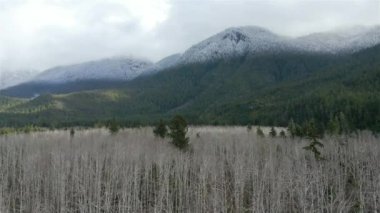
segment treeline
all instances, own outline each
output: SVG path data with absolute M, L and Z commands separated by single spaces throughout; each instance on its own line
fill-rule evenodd
M 367 129 L 377 132 L 380 130 L 380 95 L 372 94 L 367 95 L 359 93 L 357 94 L 345 94 L 341 94 L 331 93 L 331 95 L 317 94 L 306 97 L 301 97 L 295 100 L 291 99 L 287 101 L 274 101 L 270 100 L 262 103 L 255 102 L 245 106 L 235 107 L 229 112 L 227 106 L 225 110 L 197 113 L 180 113 L 193 125 L 246 125 L 250 124 L 268 126 L 287 126 L 290 120 L 292 120 L 300 125 L 311 120 L 315 121 L 320 129 L 329 130 L 336 121 L 344 117 L 345 122 L 350 130 L 360 130 Z M 95 114 L 92 116 L 74 116 L 52 111 L 39 114 L 9 114 L 0 113 L 0 127 L 14 127 L 19 128 L 32 125 L 48 128 L 62 128 L 75 126 L 92 127 L 98 127 L 107 126 L 110 121 L 116 121 L 120 127 L 136 127 L 141 126 L 154 125 L 156 121 L 162 119 L 167 120 L 174 115 L 169 114 L 116 116 L 114 117 L 104 118 Z M 253 109 L 248 108 L 252 106 Z
M 344 135 L 352 133 L 352 132 L 356 130 L 354 129 L 349 125 L 348 121 L 343 113 L 339 113 L 339 115 L 334 117 L 333 119 L 329 121 L 328 125 L 326 126 L 323 124 L 317 122 L 313 119 L 308 121 L 306 121 L 301 124 L 295 123 L 293 119 L 291 120 L 290 121 L 287 128 L 290 135 L 294 137 L 296 136 L 299 137 L 311 137 L 309 136 L 318 137 L 322 137 L 326 134 L 331 135 Z
M 27 133 L 41 131 L 45 130 L 43 128 L 32 125 L 27 125 L 29 126 L 19 127 L 20 128 L 8 127 L 0 128 L 0 135 L 5 135 L 17 133 Z
M 305 125 L 309 122 L 313 121 L 321 133 L 341 134 L 358 130 L 369 130 L 373 132 L 380 132 L 380 93 L 354 93 L 346 91 L 337 92 L 331 91 L 330 94 L 317 93 L 296 99 L 292 99 L 288 101 L 283 101 L 275 102 L 257 109 L 253 110 L 251 116 L 254 124 L 282 126 L 287 126 L 291 120 L 300 126 Z

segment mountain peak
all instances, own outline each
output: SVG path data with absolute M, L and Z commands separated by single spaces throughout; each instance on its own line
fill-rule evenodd
M 277 45 L 286 38 L 277 35 L 263 28 L 254 26 L 247 26 L 243 27 L 231 27 L 193 46 L 189 49 L 181 56 L 180 63 L 195 63 L 233 57 L 240 56 L 250 53 L 255 53 L 257 52 L 274 50 Z
M 260 33 L 273 34 L 271 31 L 265 28 L 257 26 L 238 26 L 236 27 L 230 27 L 224 30 L 223 32 L 234 31 L 235 31 L 248 34 L 256 34 Z
M 359 26 L 327 32 L 315 33 L 309 35 L 296 38 L 291 38 L 278 35 L 264 28 L 255 26 L 244 26 L 240 27 L 234 27 L 228 28 L 191 47 L 182 55 L 178 61 L 179 64 L 199 63 L 212 61 L 251 54 L 277 52 L 284 51 L 301 51 L 327 53 L 337 54 L 355 52 L 375 45 L 380 43 L 380 26 L 371 27 L 365 26 Z
M 230 32 L 226 32 L 226 33 L 222 38 L 223 40 L 228 39 L 236 43 L 240 42 L 241 41 L 246 41 L 248 38 L 248 36 L 239 31 L 235 30 L 231 30 Z
M 228 28 L 217 35 L 221 36 L 223 40 L 228 39 L 236 43 L 242 41 L 244 42 L 250 40 L 254 40 L 261 39 L 265 40 L 266 39 L 272 39 L 281 37 L 268 30 L 264 28 L 256 26 L 243 26 L 241 27 L 232 27 Z

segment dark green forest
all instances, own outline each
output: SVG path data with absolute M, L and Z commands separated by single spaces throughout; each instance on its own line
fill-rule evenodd
M 6 98 L 0 98 L 0 127 L 19 127 L 30 125 L 49 127 L 90 126 L 103 125 L 113 119 L 123 126 L 152 125 L 161 119 L 167 120 L 174 115 L 181 114 L 192 124 L 233 125 L 256 125 L 287 126 L 290 120 L 301 125 L 313 120 L 320 129 L 327 130 L 344 121 L 349 130 L 366 129 L 380 132 L 380 45 L 356 53 L 343 55 L 315 54 L 300 52 L 281 52 L 274 54 L 248 55 L 241 57 L 204 64 L 193 64 L 177 67 L 162 71 L 154 75 L 141 77 L 132 81 L 108 87 L 102 84 L 102 89 L 64 94 L 46 94 L 30 100 Z M 6 96 L 6 91 L 1 93 Z

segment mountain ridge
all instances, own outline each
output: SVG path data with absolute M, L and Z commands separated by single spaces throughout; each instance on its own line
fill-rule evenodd
M 335 31 L 320 32 L 294 38 L 276 34 L 264 28 L 255 26 L 244 26 L 242 27 L 231 27 L 208 38 L 192 46 L 182 53 L 173 65 L 180 65 L 192 63 L 199 63 L 222 59 L 227 59 L 233 57 L 238 57 L 249 54 L 266 53 L 274 53 L 284 51 L 296 51 L 317 53 L 330 54 L 344 54 L 356 52 L 380 43 L 380 26 L 358 28 Z
M 287 40 L 286 38 L 275 34 L 270 31 L 260 27 L 250 26 L 244 27 L 235 27 L 229 28 L 194 45 L 183 53 L 180 60 L 182 64 L 194 63 L 198 63 L 206 61 L 210 61 L 218 59 L 242 56 L 243 55 L 249 53 L 253 54 L 260 52 L 271 51 L 275 48 L 281 47 L 283 41 Z
M 190 64 L 209 63 L 220 60 L 227 60 L 234 58 L 264 54 L 286 54 L 295 52 L 299 52 L 305 54 L 328 54 L 333 55 L 346 54 L 350 54 L 375 45 L 380 43 L 380 26 L 359 29 L 317 33 L 294 38 L 278 35 L 262 27 L 250 26 L 236 27 L 229 28 L 210 37 L 190 47 L 183 54 L 176 54 L 166 57 L 155 63 L 139 59 L 106 59 L 69 66 L 57 67 L 48 70 L 39 75 L 36 79 L 26 83 L 6 89 L 1 92 L 4 95 L 14 96 L 16 94 L 22 94 L 22 90 L 29 94 L 21 97 L 32 97 L 39 94 L 48 92 L 55 93 L 62 93 L 67 92 L 62 84 L 66 82 L 76 82 L 77 91 L 86 90 L 107 88 L 107 81 L 110 88 L 115 88 L 112 81 L 118 82 L 114 84 L 122 86 L 122 81 L 126 82 L 147 75 L 153 75 L 161 71 Z M 91 80 L 96 81 L 103 81 L 101 86 L 89 86 Z M 80 86 L 80 82 L 86 82 L 87 86 Z M 71 93 L 76 90 L 70 90 Z M 33 89 L 37 91 L 32 92 Z
M 149 61 L 140 59 L 119 57 L 120 58 L 108 58 L 95 61 L 91 61 L 72 65 L 64 66 L 60 66 L 49 69 L 41 73 L 31 81 L 38 82 L 61 83 L 68 82 L 90 80 L 129 80 L 133 79 L 152 68 L 153 68 L 153 63 Z
M 35 77 L 36 70 L 21 70 L 13 71 L 1 70 L 0 73 L 0 90 L 3 89 L 10 87 L 29 81 Z

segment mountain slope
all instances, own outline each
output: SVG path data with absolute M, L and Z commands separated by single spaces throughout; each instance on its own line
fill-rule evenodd
M 47 70 L 42 73 L 32 80 L 35 82 L 62 83 L 73 82 L 77 81 L 100 80 L 124 80 L 124 81 L 133 79 L 147 71 L 147 70 L 153 66 L 153 63 L 148 61 L 138 59 L 122 58 L 115 58 L 111 59 L 106 59 L 67 66 L 58 67 Z
M 23 98 L 34 98 L 46 94 L 64 94 L 68 93 L 84 91 L 88 90 L 107 89 L 119 88 L 125 85 L 125 81 L 119 80 L 87 80 L 85 81 L 78 81 L 62 83 L 38 82 L 29 82 L 23 83 L 13 87 L 10 87 L 1 91 L 0 90 L 0 95 Z
M 237 56 L 210 60 L 206 62 L 177 64 L 153 75 L 142 76 L 112 89 L 88 91 L 62 95 L 44 95 L 11 108 L 0 114 L 0 125 L 24 125 L 31 122 L 43 125 L 65 126 L 70 125 L 91 125 L 111 119 L 117 119 L 130 124 L 150 124 L 161 118 L 168 118 L 175 114 L 185 115 L 190 122 L 196 124 L 238 124 L 285 125 L 292 118 L 299 123 L 314 119 L 321 125 L 325 126 L 338 115 L 342 113 L 347 117 L 352 127 L 380 131 L 380 111 L 380 44 L 371 48 L 339 54 L 309 51 L 296 51 L 286 48 L 279 51 L 268 51 L 257 54 L 244 54 Z
M 4 96 L 0 96 L 0 112 L 5 112 L 9 109 L 11 109 L 21 104 L 26 102 L 26 100 L 19 99 L 15 98 L 6 97 Z
M 59 94 L 88 90 L 109 88 L 110 89 L 120 87 L 125 82 L 133 79 L 139 76 L 156 72 L 157 67 L 151 62 L 139 59 L 121 58 L 114 58 L 112 59 L 106 59 L 67 66 L 56 67 L 43 72 L 30 81 L 0 91 L 0 94 L 10 96 L 28 98 L 35 97 L 41 94 L 48 94 L 46 93 Z
M 270 55 L 299 54 L 303 55 L 318 54 L 326 54 L 335 55 L 350 54 L 374 45 L 380 43 L 380 27 L 375 27 L 359 28 L 332 32 L 318 33 L 296 38 L 290 38 L 274 34 L 268 30 L 258 27 L 251 27 L 236 27 L 227 29 L 199 43 L 194 45 L 182 54 L 177 54 L 169 56 L 154 64 L 144 60 L 121 58 L 107 59 L 74 65 L 53 68 L 44 72 L 38 76 L 32 81 L 1 91 L 0 93 L 4 95 L 20 97 L 33 97 L 37 95 L 49 93 L 58 94 L 95 89 L 117 88 L 121 86 L 123 81 L 128 81 L 140 76 L 150 74 L 154 74 L 160 71 L 186 65 L 204 63 L 214 63 L 221 60 L 230 61 L 240 58 Z M 268 63 L 269 68 L 277 65 Z
M 357 27 L 340 30 L 331 32 L 317 33 L 297 38 L 292 41 L 293 45 L 299 48 L 307 51 L 329 53 L 350 53 L 358 51 L 363 49 L 368 48 L 380 43 L 380 26 L 376 26 L 374 27 Z
M 325 128 L 334 117 L 343 113 L 352 128 L 365 129 L 369 129 L 380 132 L 380 46 L 378 46 L 362 51 L 346 57 L 338 63 L 324 68 L 304 79 L 300 79 L 292 81 L 284 81 L 261 90 L 256 94 L 250 97 L 227 103 L 219 107 L 216 111 L 217 120 L 227 120 L 250 117 L 253 123 L 276 125 L 286 125 L 288 121 L 292 118 L 298 123 L 302 123 L 313 118 L 321 124 Z
M 24 82 L 30 81 L 35 76 L 37 72 L 33 70 L 25 70 L 9 71 L 1 70 L 0 73 L 0 90 L 3 89 L 20 84 Z
M 230 28 L 207 39 L 191 47 L 191 48 L 184 52 L 179 61 L 184 64 L 193 63 L 208 62 L 220 59 L 227 59 L 233 57 L 239 57 L 249 53 L 251 54 L 267 52 L 277 52 L 286 47 L 286 41 L 289 40 L 285 37 L 279 36 L 265 29 L 258 27 L 239 27 L 235 28 Z
M 162 59 L 155 64 L 158 70 L 162 70 L 170 68 L 175 66 L 179 63 L 181 56 L 181 54 L 174 54 L 169 56 L 168 56 Z
M 376 106 L 380 105 L 379 95 L 380 75 L 380 45 L 351 55 L 333 56 L 329 54 L 306 54 L 296 53 L 270 54 L 215 61 L 213 63 L 191 64 L 166 70 L 154 75 L 136 79 L 126 84 L 123 89 L 111 90 L 103 90 L 37 98 L 31 102 L 15 107 L 14 112 L 32 109 L 41 109 L 30 114 L 22 116 L 18 113 L 1 115 L 3 126 L 11 116 L 13 121 L 19 119 L 20 123 L 30 121 L 42 123 L 48 123 L 52 122 L 57 125 L 88 124 L 115 118 L 131 123 L 151 123 L 160 118 L 165 118 L 179 113 L 185 115 L 191 123 L 218 124 L 242 124 L 253 123 L 263 125 L 285 125 L 291 117 L 299 122 L 314 118 L 326 125 L 330 118 L 340 112 L 344 112 L 355 127 L 377 129 L 380 113 Z M 11 109 L 6 113 L 12 113 Z
M 176 60 L 174 64 L 204 63 L 222 59 L 228 59 L 236 57 L 240 57 L 246 55 L 253 55 L 270 53 L 291 52 L 289 51 L 300 52 L 318 53 L 325 54 L 344 54 L 356 52 L 373 46 L 380 43 L 380 26 L 370 27 L 360 27 L 350 28 L 343 30 L 328 32 L 316 33 L 296 38 L 292 38 L 279 35 L 260 27 L 250 26 L 238 27 L 229 28 L 199 43 L 194 45 L 187 50 Z

